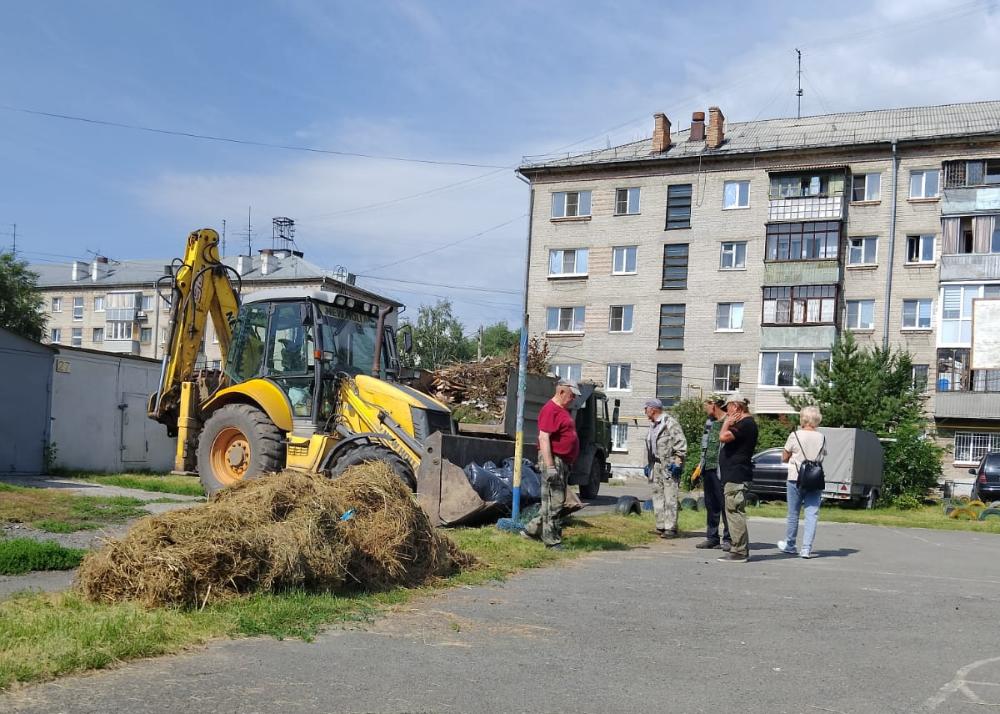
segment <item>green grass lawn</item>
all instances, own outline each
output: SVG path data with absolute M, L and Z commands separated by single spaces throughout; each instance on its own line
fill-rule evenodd
M 131 473 L 115 474 L 106 474 L 79 472 L 60 473 L 63 478 L 79 479 L 91 483 L 163 493 L 193 496 L 204 496 L 205 494 L 198 477 L 169 474 L 135 474 Z
M 77 567 L 80 563 L 85 552 L 84 550 L 67 548 L 51 541 L 43 542 L 22 538 L 0 539 L 0 575 L 19 575 L 34 571 L 55 570 L 65 570 Z
M 869 510 L 825 504 L 820 509 L 819 520 L 829 522 L 852 523 L 897 527 L 914 527 L 934 529 L 1000 533 L 1000 518 L 992 518 L 982 522 L 952 519 L 945 515 L 943 507 L 939 505 L 927 505 L 913 510 L 901 510 L 893 508 L 880 508 Z M 785 518 L 787 511 L 785 502 L 770 502 L 748 508 L 746 513 L 750 516 Z
M 106 667 L 121 661 L 170 653 L 212 638 L 253 636 L 294 637 L 308 640 L 330 623 L 367 621 L 386 608 L 441 588 L 499 580 L 519 570 L 544 566 L 597 550 L 625 550 L 653 539 L 651 517 L 647 514 L 642 517 L 603 516 L 575 519 L 564 533 L 565 551 L 546 550 L 540 543 L 489 527 L 448 531 L 461 548 L 477 556 L 481 565 L 419 589 L 398 588 L 387 592 L 341 595 L 297 591 L 240 598 L 199 611 L 161 608 L 146 610 L 133 604 L 93 605 L 73 593 L 21 595 L 0 603 L 0 690 L 19 682 L 41 681 L 73 672 Z
M 49 532 L 64 533 L 99 528 L 106 524 L 119 523 L 149 514 L 143 509 L 143 502 L 137 499 L 122 497 L 94 497 L 77 495 L 54 489 L 28 488 L 0 483 L 0 522 L 23 523 Z

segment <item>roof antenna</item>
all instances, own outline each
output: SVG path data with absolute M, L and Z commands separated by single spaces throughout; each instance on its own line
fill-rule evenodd
M 796 94 L 797 100 L 797 119 L 801 119 L 801 99 L 803 95 L 803 91 L 801 83 L 802 70 L 801 68 L 802 54 L 800 49 L 796 48 L 798 67 L 797 71 L 798 85 Z

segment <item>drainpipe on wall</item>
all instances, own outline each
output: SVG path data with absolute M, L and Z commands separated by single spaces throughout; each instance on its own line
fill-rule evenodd
M 897 206 L 898 163 L 897 146 L 897 141 L 893 140 L 891 145 L 892 173 L 891 216 L 890 220 L 887 265 L 887 274 L 883 312 L 883 349 L 889 349 L 889 320 L 891 303 L 892 281 L 894 266 L 894 247 L 896 230 Z

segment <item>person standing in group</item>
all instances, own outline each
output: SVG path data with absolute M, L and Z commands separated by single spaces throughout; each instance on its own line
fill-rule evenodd
M 538 418 L 538 466 L 542 476 L 541 501 L 539 514 L 526 525 L 523 533 L 528 537 L 539 539 L 549 548 L 560 549 L 563 523 L 562 512 L 566 496 L 567 481 L 571 469 L 579 454 L 579 442 L 573 417 L 568 408 L 581 393 L 576 381 L 563 379 L 558 382 L 554 396 L 541 408 Z
M 680 478 L 687 451 L 687 442 L 679 422 L 672 416 L 664 411 L 662 402 L 657 399 L 650 399 L 645 402 L 644 412 L 651 423 L 647 437 L 647 461 L 650 471 L 649 476 L 653 484 L 653 501 L 656 523 L 656 533 L 662 538 L 672 538 L 678 536 L 677 517 Z
M 822 497 L 822 489 L 805 490 L 798 485 L 798 476 L 799 468 L 804 461 L 822 462 L 826 454 L 825 443 L 825 436 L 816 430 L 822 421 L 822 414 L 817 406 L 806 406 L 800 412 L 800 428 L 790 434 L 784 446 L 782 460 L 787 463 L 788 476 L 787 481 L 787 507 L 786 538 L 778 542 L 778 549 L 785 553 L 796 555 L 796 541 L 800 509 L 805 508 L 805 521 L 801 548 L 797 553 L 803 558 L 808 559 L 812 557 L 812 550 Z
M 721 427 L 719 439 L 722 445 L 719 458 L 719 467 L 723 488 L 726 514 L 732 538 L 731 552 L 717 559 L 721 562 L 743 563 L 749 561 L 749 539 L 745 511 L 745 500 L 746 482 L 752 480 L 752 468 L 751 461 L 758 439 L 758 427 L 749 412 L 748 402 L 738 392 L 734 392 L 725 399 L 726 416 Z
M 706 538 L 694 547 L 701 549 L 712 549 L 720 547 L 728 553 L 731 549 L 731 538 L 728 520 L 726 515 L 722 484 L 718 470 L 720 445 L 719 437 L 725 413 L 722 408 L 724 404 L 723 398 L 713 397 L 705 400 L 703 404 L 707 417 L 701 443 L 701 458 L 698 468 L 702 481 L 706 514 Z M 720 540 L 719 528 L 720 517 L 723 525 L 723 533 Z

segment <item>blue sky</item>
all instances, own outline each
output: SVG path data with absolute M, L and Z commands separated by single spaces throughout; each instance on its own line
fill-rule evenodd
M 12 111 L 21 108 L 261 142 L 511 167 L 524 155 L 618 144 L 650 135 L 653 112 L 664 111 L 682 128 L 692 112 L 716 103 L 734 121 L 794 115 L 794 47 L 804 49 L 804 114 L 1000 98 L 1000 19 L 995 0 L 891 0 L 800 5 L 793 13 L 785 2 L 320 2 L 54 2 L 41 0 L 0 6 L 0 162 L 0 246 L 7 246 L 15 222 L 21 256 L 33 261 L 66 260 L 96 249 L 116 259 L 175 256 L 190 229 L 227 222 L 230 252 L 235 252 L 251 204 L 256 248 L 270 246 L 271 216 L 293 216 L 306 257 L 329 268 L 340 265 L 366 275 L 481 288 L 476 291 L 366 279 L 362 283 L 400 299 L 412 308 L 447 295 L 468 328 L 503 318 L 517 324 L 526 226 L 527 189 L 507 170 L 362 159 L 211 142 L 73 122 Z M 500 228 L 436 253 L 376 269 L 502 224 Z M 464 181 L 458 186 L 404 201 L 398 199 Z

